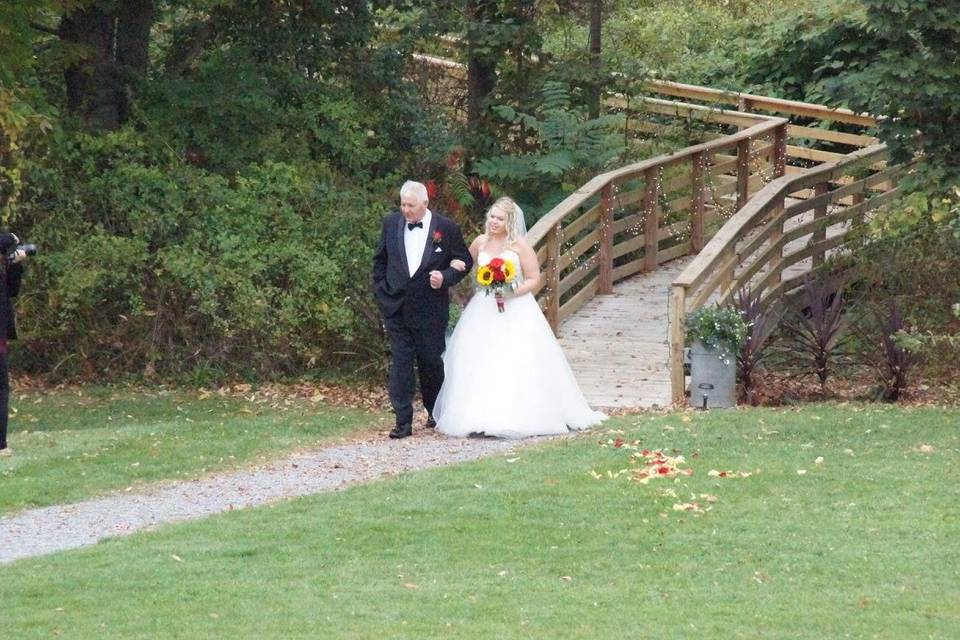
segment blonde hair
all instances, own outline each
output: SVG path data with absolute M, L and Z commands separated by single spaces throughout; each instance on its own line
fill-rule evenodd
M 516 223 L 517 207 L 515 202 L 510 197 L 502 197 L 496 200 L 487 212 L 485 219 L 484 234 L 489 239 L 489 233 L 488 224 L 490 213 L 496 209 L 504 213 L 505 217 L 505 225 L 507 237 L 505 244 L 514 244 L 518 239 L 516 235 Z

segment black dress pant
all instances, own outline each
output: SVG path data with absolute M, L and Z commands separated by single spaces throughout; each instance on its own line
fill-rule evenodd
M 391 360 L 388 389 L 391 402 L 398 426 L 412 423 L 413 413 L 412 403 L 415 389 L 414 365 L 419 372 L 420 390 L 424 406 L 431 416 L 435 402 L 444 378 L 444 367 L 442 357 L 445 347 L 445 325 L 418 327 L 407 327 L 398 318 L 385 319 L 385 328 L 391 344 Z
M 8 356 L 5 352 L 0 355 L 0 450 L 6 448 L 7 442 L 8 414 L 10 389 L 9 383 Z

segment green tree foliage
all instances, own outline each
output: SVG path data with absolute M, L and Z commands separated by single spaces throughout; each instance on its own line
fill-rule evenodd
M 19 135 L 16 155 L 7 146 L 0 159 L 0 191 L 10 227 L 42 249 L 31 264 L 20 303 L 22 342 L 13 350 L 16 361 L 33 371 L 69 375 L 155 374 L 208 381 L 230 376 L 268 377 L 298 373 L 341 362 L 379 366 L 383 352 L 378 317 L 368 288 L 370 261 L 381 219 L 403 177 L 420 177 L 453 146 L 447 121 L 435 116 L 404 76 L 410 49 L 379 43 L 374 37 L 373 3 L 206 0 L 157 0 L 144 73 L 123 73 L 125 110 L 115 127 L 89 126 L 90 111 L 71 109 L 66 71 L 95 52 L 85 45 L 65 42 L 56 28 L 68 16 L 94 8 L 110 16 L 121 2 L 36 2 L 16 16 L 18 33 L 33 22 L 16 51 L 30 58 L 8 67 L 11 88 L 0 86 L 0 107 L 14 95 L 27 113 L 47 113 L 48 133 L 14 109 L 4 109 L 0 119 Z
M 562 199 L 568 192 L 600 171 L 623 150 L 623 138 L 616 133 L 624 118 L 618 115 L 606 115 L 590 120 L 584 107 L 577 108 L 571 104 L 569 87 L 560 82 L 548 81 L 544 86 L 539 107 L 534 114 L 520 112 L 509 106 L 501 106 L 493 108 L 504 120 L 512 125 L 517 138 L 525 140 L 530 149 L 483 159 L 474 164 L 478 173 L 502 185 L 521 202 L 543 212 Z
M 879 125 L 879 135 L 890 147 L 895 159 L 904 161 L 917 153 L 923 154 L 928 187 L 941 193 L 948 192 L 960 180 L 960 11 L 957 3 L 938 0 L 861 0 L 866 12 L 861 24 L 860 40 L 871 43 L 876 49 L 869 61 L 848 71 L 827 85 L 832 94 L 856 109 L 887 116 Z
M 57 4 L 51 0 L 24 0 L 0 4 L 0 219 L 5 221 L 21 187 L 20 158 L 27 143 L 26 137 L 31 130 L 46 131 L 50 126 L 51 108 L 39 108 L 30 98 L 35 87 L 30 75 L 35 62 L 33 47 L 38 31 L 36 25 L 42 15 Z
M 803 11 L 777 19 L 768 24 L 750 45 L 739 82 L 743 90 L 795 100 L 823 103 L 831 102 L 844 107 L 828 91 L 843 74 L 862 69 L 880 51 L 879 43 L 862 37 L 863 10 L 855 3 L 841 2 L 820 4 Z

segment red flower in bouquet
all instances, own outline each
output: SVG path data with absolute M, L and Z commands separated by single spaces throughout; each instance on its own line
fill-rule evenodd
M 477 282 L 484 288 L 487 296 L 493 291 L 499 312 L 504 312 L 504 303 L 503 290 L 507 284 L 512 283 L 516 276 L 516 268 L 510 260 L 499 258 L 494 258 L 489 263 L 478 268 L 477 275 Z

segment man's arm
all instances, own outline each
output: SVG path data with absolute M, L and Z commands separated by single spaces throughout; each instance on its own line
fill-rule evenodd
M 456 286 L 470 271 L 473 265 L 473 258 L 467 248 L 463 239 L 461 230 L 455 223 L 451 223 L 450 246 L 449 254 L 450 260 L 459 259 L 465 263 L 465 268 L 462 272 L 449 266 L 440 272 L 443 274 L 443 286 L 450 287 Z
M 372 281 L 375 291 L 379 286 L 386 278 L 388 255 L 386 243 L 387 226 L 390 216 L 387 216 L 383 222 L 379 243 L 373 257 Z

